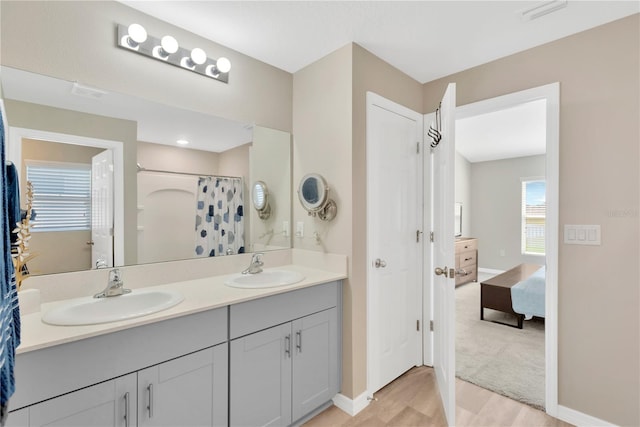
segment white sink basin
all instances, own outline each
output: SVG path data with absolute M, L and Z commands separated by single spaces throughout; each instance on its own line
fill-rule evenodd
M 297 283 L 305 279 L 305 276 L 295 271 L 283 270 L 268 270 L 255 274 L 238 274 L 231 277 L 225 281 L 225 285 L 238 288 L 264 288 L 284 286 Z
M 130 293 L 118 296 L 102 298 L 86 297 L 72 299 L 66 303 L 43 313 L 42 318 L 43 322 L 54 325 L 85 325 L 105 323 L 124 320 L 151 314 L 173 307 L 183 301 L 183 295 L 176 291 L 168 290 L 135 290 Z

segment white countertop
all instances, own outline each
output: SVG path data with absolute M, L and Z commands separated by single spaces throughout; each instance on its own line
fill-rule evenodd
M 144 289 L 170 289 L 178 291 L 184 296 L 184 300 L 179 304 L 166 310 L 149 315 L 122 321 L 92 325 L 74 326 L 55 326 L 43 323 L 41 319 L 41 313 L 66 303 L 59 301 L 42 304 L 41 311 L 21 316 L 21 343 L 17 350 L 18 354 L 45 348 L 148 324 L 256 299 L 346 278 L 344 273 L 321 270 L 292 264 L 277 267 L 272 269 L 284 269 L 298 272 L 305 276 L 304 280 L 292 285 L 269 288 L 251 289 L 234 288 L 224 285 L 224 281 L 235 274 L 230 274 L 172 283 L 149 287 Z

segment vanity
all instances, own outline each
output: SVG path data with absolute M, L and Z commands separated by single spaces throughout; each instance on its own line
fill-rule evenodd
M 16 359 L 16 392 L 11 400 L 11 412 L 6 426 L 74 425 L 93 426 L 147 426 L 164 425 L 195 426 L 276 425 L 287 426 L 301 422 L 327 406 L 340 389 L 341 281 L 346 274 L 293 265 L 280 267 L 301 274 L 305 279 L 295 284 L 271 288 L 247 289 L 224 286 L 230 275 L 224 275 L 154 286 L 159 290 L 174 290 L 184 295 L 184 301 L 176 306 L 154 314 L 124 321 L 82 326 L 54 326 L 42 323 L 39 312 L 23 316 L 23 340 Z M 43 311 L 65 303 L 61 301 L 43 304 Z

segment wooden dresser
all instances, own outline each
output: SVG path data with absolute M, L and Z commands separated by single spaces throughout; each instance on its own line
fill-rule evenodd
M 455 246 L 455 262 L 456 276 L 455 280 L 456 286 L 473 281 L 477 281 L 478 264 L 477 261 L 478 256 L 477 245 L 477 238 L 472 238 L 461 237 L 456 239 Z

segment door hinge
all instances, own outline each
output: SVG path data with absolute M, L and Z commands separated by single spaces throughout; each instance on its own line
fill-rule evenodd
M 430 320 L 430 331 L 432 331 L 433 333 L 434 329 L 434 324 L 433 320 Z
M 420 320 L 417 320 L 416 323 L 416 331 L 420 331 Z
M 434 242 L 434 233 L 432 230 L 430 233 L 430 242 Z
M 418 230 L 416 230 L 416 243 L 419 243 L 420 241 L 420 236 L 422 233 L 422 231 Z

